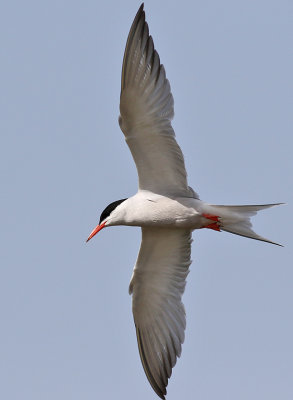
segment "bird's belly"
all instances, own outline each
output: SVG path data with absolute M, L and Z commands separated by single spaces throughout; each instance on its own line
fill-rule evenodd
M 197 229 L 202 226 L 203 218 L 193 205 L 192 203 L 187 205 L 185 201 L 176 200 L 161 196 L 156 196 L 158 197 L 142 199 L 138 203 L 137 198 L 133 205 L 135 205 L 131 208 L 131 212 L 127 216 L 125 221 L 126 225 L 146 227 L 147 226 L 183 228 L 190 229 Z M 192 199 L 188 199 L 189 203 Z

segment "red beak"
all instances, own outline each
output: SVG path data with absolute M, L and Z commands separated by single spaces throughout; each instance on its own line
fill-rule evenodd
M 103 222 L 101 225 L 97 225 L 97 226 L 91 233 L 86 241 L 87 242 L 101 230 L 105 227 L 106 222 Z

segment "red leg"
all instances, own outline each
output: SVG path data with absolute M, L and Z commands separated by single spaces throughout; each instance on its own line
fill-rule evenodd
M 220 228 L 218 223 L 217 222 L 213 222 L 215 223 L 212 223 L 204 227 L 205 228 L 214 229 L 212 230 L 220 231 Z
M 219 216 L 208 214 L 204 214 L 206 213 L 202 214 L 205 218 L 209 219 L 216 222 L 219 222 Z

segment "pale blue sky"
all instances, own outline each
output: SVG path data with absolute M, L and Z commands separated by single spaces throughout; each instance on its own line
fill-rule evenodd
M 128 286 L 140 243 L 140 229 L 121 227 L 104 230 L 86 245 L 85 240 L 98 221 L 100 213 L 109 202 L 135 194 L 137 186 L 136 168 L 117 124 L 122 56 L 128 32 L 140 3 L 132 0 L 118 1 L 14 1 L 0 5 L 1 163 L 0 378 L 0 398 L 7 400 L 72 400 L 157 399 L 143 373 L 138 354 Z M 258 204 L 285 201 L 288 205 L 265 211 L 254 220 L 255 231 L 286 246 L 282 248 L 224 233 L 202 230 L 193 234 L 192 263 L 184 298 L 187 314 L 186 341 L 168 387 L 168 399 L 233 400 L 291 400 L 293 396 L 293 324 L 292 207 L 293 199 L 292 176 L 292 3 L 283 0 L 161 1 L 145 1 L 147 20 L 157 49 L 165 66 L 175 100 L 174 129 L 185 156 L 190 185 L 199 192 L 202 199 L 215 204 Z

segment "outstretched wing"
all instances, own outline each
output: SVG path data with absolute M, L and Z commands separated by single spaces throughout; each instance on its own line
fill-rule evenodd
M 191 231 L 181 229 L 151 228 L 142 228 L 142 243 L 131 281 L 129 290 L 133 295 L 133 313 L 140 356 L 147 377 L 152 387 L 159 397 L 165 398 L 167 384 L 177 359 L 181 353 L 181 346 L 184 340 L 184 333 L 186 324 L 185 311 L 181 298 L 185 288 L 186 280 L 190 263 L 191 241 Z
M 123 60 L 120 105 L 120 112 L 119 123 L 136 164 L 139 180 L 139 189 L 151 191 L 162 194 L 173 194 L 189 195 L 189 191 L 187 183 L 187 176 L 182 152 L 175 139 L 175 134 L 171 124 L 171 120 L 174 114 L 173 105 L 174 104 L 169 82 L 166 78 L 165 69 L 160 63 L 160 58 L 154 47 L 153 40 L 149 33 L 148 25 L 145 21 L 145 14 L 142 4 L 135 18 L 129 33 Z

